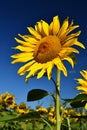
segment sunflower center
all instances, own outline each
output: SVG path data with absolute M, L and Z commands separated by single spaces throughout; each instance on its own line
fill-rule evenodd
M 52 60 L 53 59 L 57 57 L 59 52 L 61 48 L 61 46 L 59 38 L 55 36 L 47 36 L 43 38 L 37 43 L 34 53 L 34 56 L 33 54 L 35 61 L 36 61 L 40 63 L 45 63 Z

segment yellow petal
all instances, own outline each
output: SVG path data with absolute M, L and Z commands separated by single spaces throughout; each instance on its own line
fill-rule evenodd
M 75 53 L 79 54 L 79 51 L 77 49 L 70 47 L 64 47 L 66 48 L 62 48 L 62 49 L 59 53 L 59 55 L 62 59 L 67 56 L 71 54 L 71 53 Z
M 69 18 L 65 19 L 62 25 L 62 26 L 59 31 L 58 36 L 59 38 L 65 33 L 67 28 L 68 28 L 68 19 Z
M 28 53 L 28 52 L 25 52 L 25 53 L 23 52 L 23 53 L 17 53 L 17 54 L 12 55 L 11 57 L 13 58 L 24 58 L 27 57 L 29 59 L 30 57 L 32 57 L 33 54 L 31 53 L 30 52 Z M 28 57 L 29 57 L 29 58 Z
M 33 55 L 29 53 L 24 53 L 22 54 L 23 53 L 17 54 L 10 56 L 13 58 L 17 58 L 11 62 L 13 64 L 21 62 L 22 64 L 22 62 L 26 62 L 33 59 Z
M 65 35 L 67 35 L 72 31 L 79 27 L 79 25 L 74 25 L 76 26 L 69 26 L 67 30 L 66 31 Z
M 77 38 L 72 38 L 74 39 L 71 39 L 65 42 L 65 44 L 63 44 L 63 47 L 69 47 L 75 44 L 75 42 Z
M 46 22 L 42 20 L 42 26 L 43 32 L 45 35 L 46 36 L 50 35 L 49 34 L 49 26 L 47 22 L 46 24 Z
M 47 70 L 43 69 L 38 73 L 37 78 L 38 79 L 42 77 L 46 71 Z
M 19 46 L 14 47 L 14 49 L 17 49 L 21 51 L 28 52 L 34 51 L 34 48 L 27 47 L 19 45 Z
M 76 86 L 77 90 L 84 90 L 82 91 L 87 92 L 87 86 L 77 86 L 77 88 Z
M 74 44 L 75 45 L 79 46 L 84 49 L 85 49 L 85 47 L 81 42 L 77 41 L 77 38 Z
M 64 47 L 68 47 L 74 45 L 80 46 L 81 48 L 85 49 L 85 46 L 80 42 L 79 42 L 77 38 L 72 38 L 74 39 L 71 39 L 65 42 L 65 44 L 63 44 Z
M 71 34 L 67 36 L 63 39 L 61 39 L 65 42 L 71 39 L 80 35 L 81 31 L 78 31 L 78 32 Z
M 23 58 L 21 57 L 12 61 L 11 63 L 13 64 L 17 63 L 21 63 L 26 62 L 33 59 L 33 56 L 29 58 L 27 57 Z
M 44 74 L 46 71 L 47 69 L 47 76 L 49 80 L 51 79 L 52 69 L 54 65 L 54 63 L 52 62 L 47 62 L 49 63 L 45 63 L 43 66 L 43 69 L 38 73 L 37 78 L 41 78 Z
M 30 66 L 34 65 L 32 64 L 36 62 L 33 60 L 32 61 L 19 68 L 18 73 L 19 75 L 23 75 L 27 72 L 30 67 Z
M 53 35 L 53 23 L 52 21 L 49 27 L 49 34 L 52 35 Z
M 35 63 L 27 70 L 30 71 L 28 75 L 27 74 L 26 79 L 31 78 L 29 77 L 34 76 L 35 73 L 43 67 L 43 64 L 39 63 L 35 62 L 37 63 Z
M 37 43 L 37 39 L 34 38 L 36 37 L 29 35 L 23 35 L 23 36 L 20 34 L 17 35 L 19 36 L 24 40 L 26 41 L 29 46 L 31 44 L 29 43 L 36 44 Z
M 77 79 L 77 80 L 79 84 L 81 84 L 87 87 L 87 81 L 80 78 Z
M 54 64 L 56 65 L 59 70 L 63 71 L 64 75 L 67 76 L 67 71 L 65 67 L 60 59 L 61 58 L 57 58 L 53 60 Z
M 39 39 L 41 39 L 41 35 L 31 27 L 28 27 L 29 32 L 36 38 Z
M 74 64 L 73 60 L 69 57 L 65 57 L 64 60 L 67 60 L 72 66 L 72 68 L 74 68 Z
M 53 19 L 53 34 L 56 35 L 57 35 L 58 32 L 60 28 L 60 23 L 58 15 L 57 17 L 56 15 Z
M 87 80 L 87 71 L 85 70 L 81 71 L 80 72 L 80 73 L 84 78 L 85 79 Z
M 54 64 L 53 62 L 48 62 L 47 74 L 49 81 L 51 79 L 52 71 Z
M 17 38 L 15 38 L 16 42 L 17 42 L 22 45 L 24 46 L 28 46 L 28 43 Z
M 36 27 L 37 29 L 35 30 L 39 31 L 37 32 L 41 34 L 42 30 L 42 22 L 40 21 L 36 23 Z

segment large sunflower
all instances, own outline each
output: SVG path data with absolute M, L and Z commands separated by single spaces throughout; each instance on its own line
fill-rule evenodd
M 76 83 L 80 84 L 76 87 L 79 91 L 80 90 L 84 91 L 80 93 L 82 93 L 87 94 L 87 70 L 83 70 L 79 72 L 81 73 L 80 74 L 83 76 L 83 80 L 82 78 L 75 79 L 79 82 Z
M 75 53 L 79 53 L 79 51 L 71 46 L 75 45 L 80 46 L 80 47 L 85 48 L 83 44 L 80 42 L 79 42 L 77 37 L 80 35 L 81 31 L 79 31 L 75 33 L 71 33 L 73 30 L 79 27 L 78 25 L 73 25 L 73 20 L 69 25 L 68 18 L 66 18 L 63 22 L 62 26 L 60 26 L 60 21 L 58 16 L 54 16 L 56 17 L 53 17 L 53 21 L 49 24 L 46 22 L 42 20 L 36 23 L 35 28 L 29 27 L 28 26 L 28 31 L 31 33 L 28 35 L 24 35 L 18 34 L 22 39 L 23 40 L 15 38 L 16 42 L 17 42 L 20 44 L 14 48 L 17 49 L 21 51 L 21 53 L 18 53 L 11 56 L 11 57 L 15 59 L 12 62 L 12 64 L 17 63 L 26 63 L 25 65 L 19 68 L 18 73 L 20 75 L 24 75 L 27 71 L 28 73 L 26 77 L 26 82 L 32 75 L 33 77 L 36 73 L 37 74 L 37 78 L 41 78 L 46 72 L 49 80 L 51 77 L 53 67 L 55 66 L 64 73 L 65 76 L 67 76 L 67 71 L 62 61 L 65 60 L 67 60 L 74 68 L 74 63 L 70 55 L 70 54 Z

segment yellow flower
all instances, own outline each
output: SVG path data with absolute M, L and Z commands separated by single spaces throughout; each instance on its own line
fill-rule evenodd
M 29 109 L 28 106 L 24 103 L 20 103 L 17 107 L 16 111 L 21 114 L 25 114 L 29 113 Z
M 63 114 L 63 118 L 65 118 L 75 115 L 76 113 L 74 109 L 66 109 Z
M 14 99 L 15 99 L 13 95 L 9 95 L 4 99 L 6 107 L 13 108 L 14 108 L 16 104 L 15 105 Z
M 75 53 L 79 53 L 79 51 L 71 46 L 75 45 L 80 46 L 80 47 L 85 48 L 83 44 L 80 42 L 79 42 L 77 37 L 80 35 L 81 31 L 79 31 L 75 33 L 71 33 L 73 30 L 79 27 L 78 25 L 72 25 L 74 24 L 73 21 L 69 24 L 68 19 L 67 17 L 63 22 L 62 26 L 60 26 L 60 21 L 58 16 L 54 16 L 56 17 L 53 17 L 53 21 L 49 24 L 43 20 L 38 21 L 35 26 L 35 28 L 29 27 L 28 26 L 28 31 L 31 33 L 28 35 L 24 35 L 18 34 L 22 40 L 17 38 L 15 38 L 16 42 L 20 43 L 19 44 L 19 45 L 13 48 L 21 51 L 21 53 L 18 53 L 11 56 L 11 57 L 15 59 L 12 62 L 12 64 L 19 63 L 24 63 L 26 64 L 19 68 L 18 73 L 21 76 L 27 73 L 25 82 L 26 81 L 27 82 L 29 78 L 35 75 L 36 73 L 37 77 L 37 78 L 41 78 L 46 72 L 49 80 L 51 77 L 53 67 L 55 66 L 64 73 L 65 76 L 67 76 L 67 71 L 62 61 L 64 60 L 68 61 L 74 68 L 74 63 L 70 55 L 70 54 Z
M 80 90 L 85 91 L 80 93 L 82 93 L 87 94 L 87 70 L 82 70 L 81 72 L 80 70 L 80 74 L 83 76 L 83 80 L 82 78 L 75 79 L 79 82 L 76 82 L 80 85 L 76 87 L 79 91 Z
M 48 110 L 46 108 L 40 107 L 35 110 L 38 112 L 39 112 L 41 117 L 45 117 L 43 116 L 48 113 Z
M 48 118 L 51 123 L 56 124 L 56 118 L 51 116 L 48 117 Z
M 56 124 L 56 118 L 55 111 L 55 107 L 51 107 L 49 110 L 48 115 L 48 120 L 52 123 Z
M 15 97 L 11 94 L 7 92 L 5 93 L 3 93 L 0 97 L 1 97 L 1 101 L 4 106 L 4 107 L 13 108 L 16 106 L 15 101 Z

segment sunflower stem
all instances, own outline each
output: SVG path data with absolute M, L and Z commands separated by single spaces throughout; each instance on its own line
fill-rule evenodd
M 57 69 L 57 73 L 56 84 L 56 130 L 60 130 L 61 128 L 61 123 L 60 110 L 60 70 Z

